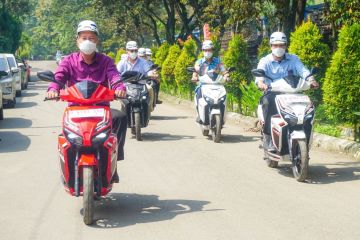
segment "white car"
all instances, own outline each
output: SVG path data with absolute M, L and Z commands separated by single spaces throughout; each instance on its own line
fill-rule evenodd
M 6 104 L 10 107 L 15 107 L 16 101 L 16 83 L 13 72 L 10 69 L 10 67 L 7 58 L 4 54 L 0 54 L 0 78 L 1 98 L 1 103 L 2 103 Z M 4 105 L 2 104 L 1 104 L 0 107 Z
M 21 96 L 21 92 L 23 84 L 22 83 L 21 70 L 18 66 L 18 64 L 14 55 L 12 54 L 5 54 L 6 57 L 8 61 L 10 68 L 10 69 L 12 73 L 15 78 L 16 84 L 16 96 Z

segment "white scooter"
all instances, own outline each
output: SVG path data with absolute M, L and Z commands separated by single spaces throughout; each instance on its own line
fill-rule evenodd
M 308 96 L 301 92 L 310 89 L 310 83 L 306 79 L 315 74 L 315 70 L 312 70 L 311 74 L 305 79 L 294 76 L 287 77 L 274 81 L 269 85 L 267 90 L 278 94 L 275 98 L 275 102 L 278 114 L 271 117 L 271 138 L 276 150 L 275 152 L 267 151 L 264 146 L 264 157 L 268 166 L 273 168 L 277 167 L 279 161 L 288 161 L 292 162 L 292 168 L 293 174 L 296 180 L 302 182 L 306 180 L 308 174 L 309 152 L 312 140 L 314 117 L 315 113 L 313 104 Z M 267 78 L 271 80 L 262 69 L 256 69 L 251 71 L 254 76 Z M 264 124 L 263 108 L 260 102 L 257 111 L 260 123 L 263 128 Z M 265 144 L 265 140 L 263 136 L 263 147 Z
M 210 131 L 214 142 L 219 143 L 221 139 L 221 131 L 223 126 L 225 122 L 226 102 L 226 90 L 224 86 L 225 80 L 223 74 L 217 74 L 212 71 L 208 71 L 208 72 L 201 76 L 199 76 L 199 81 L 201 93 L 201 97 L 198 102 L 198 104 L 195 100 L 195 105 L 197 109 L 199 115 L 200 121 L 199 123 L 203 136 L 208 136 Z M 195 68 L 190 67 L 186 69 L 190 72 L 196 72 Z M 233 68 L 229 68 L 226 72 L 230 72 L 234 70 Z

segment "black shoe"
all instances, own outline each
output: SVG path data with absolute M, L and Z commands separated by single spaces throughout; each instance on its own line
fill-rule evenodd
M 158 100 L 156 100 L 156 104 L 162 104 L 163 102 L 164 101 Z
M 199 116 L 196 118 L 196 122 L 200 124 L 204 124 L 203 123 Z
M 116 170 L 112 178 L 111 183 L 119 183 L 119 176 L 117 172 L 117 170 Z

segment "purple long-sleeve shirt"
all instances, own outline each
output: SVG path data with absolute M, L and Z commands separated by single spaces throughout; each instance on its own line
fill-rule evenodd
M 110 85 L 120 80 L 120 76 L 112 59 L 104 54 L 99 53 L 95 53 L 95 59 L 93 63 L 89 65 L 84 61 L 82 56 L 80 52 L 76 52 L 69 55 L 62 60 L 60 64 L 57 68 L 55 72 L 55 79 L 59 82 L 63 83 L 64 85 L 71 86 L 80 81 L 85 80 L 89 80 L 101 84 L 110 88 Z M 53 82 L 49 84 L 48 91 L 52 90 L 59 91 L 62 87 L 58 84 Z M 124 82 L 119 82 L 111 89 L 120 90 L 125 90 Z

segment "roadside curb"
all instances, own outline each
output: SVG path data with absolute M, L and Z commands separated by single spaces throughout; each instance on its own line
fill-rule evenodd
M 353 141 L 338 138 L 319 133 L 313 133 L 313 141 L 312 146 L 326 150 L 343 153 L 347 154 L 360 161 L 360 143 Z M 232 112 L 228 112 L 226 116 L 226 120 L 233 123 L 246 126 L 247 127 L 252 128 L 256 127 L 257 119 L 253 117 L 244 116 L 240 114 Z M 181 99 L 177 97 L 161 92 L 161 98 L 166 101 L 172 103 L 194 108 L 194 103 L 193 101 Z

